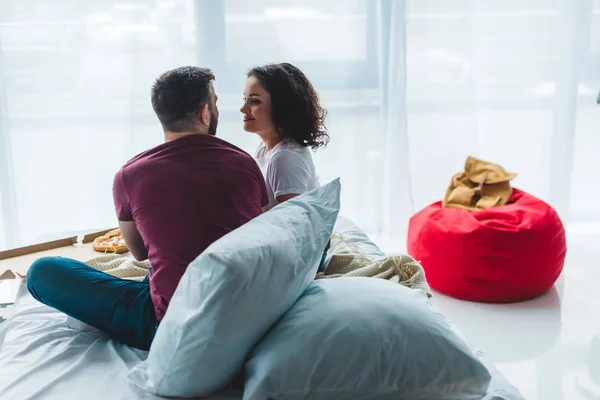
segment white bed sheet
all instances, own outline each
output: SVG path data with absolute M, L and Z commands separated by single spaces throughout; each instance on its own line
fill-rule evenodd
M 95 331 L 84 332 L 70 327 L 67 316 L 34 300 L 28 292 L 23 281 L 19 290 L 12 317 L 0 325 L 0 400 L 53 399 L 82 399 L 97 400 L 112 399 L 119 400 L 142 399 L 155 400 L 159 398 L 141 391 L 127 381 L 127 373 L 132 367 L 146 358 L 147 352 L 130 348 Z M 483 400 L 523 400 L 522 396 L 494 366 L 486 362 L 481 353 L 473 349 L 491 371 L 492 379 L 488 393 Z M 380 255 L 379 249 L 369 241 L 365 235 L 349 221 L 341 218 L 335 230 L 360 243 L 364 252 L 373 255 Z M 228 390 L 209 399 L 213 400 L 241 400 L 241 388 Z
M 69 327 L 67 316 L 36 301 L 28 292 L 24 281 L 20 288 L 12 317 L 0 326 L 0 400 L 51 399 L 124 399 L 159 399 L 140 390 L 128 383 L 127 374 L 132 367 L 147 357 L 147 352 L 131 348 L 94 331 L 83 332 Z M 210 397 L 215 400 L 240 399 L 241 390 L 233 390 L 220 396 Z

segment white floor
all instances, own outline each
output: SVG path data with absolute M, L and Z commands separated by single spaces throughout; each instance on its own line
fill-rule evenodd
M 554 288 L 541 297 L 527 302 L 515 304 L 484 304 L 465 302 L 448 297 L 436 292 L 433 301 L 466 335 L 470 343 L 481 349 L 522 393 L 528 400 L 555 400 L 560 399 L 575 400 L 600 399 L 600 234 L 569 233 L 569 249 L 564 272 Z

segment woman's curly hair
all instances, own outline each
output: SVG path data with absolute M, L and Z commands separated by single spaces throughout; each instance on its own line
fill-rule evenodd
M 318 95 L 311 83 L 300 69 L 288 63 L 271 64 L 251 69 L 248 73 L 248 77 L 255 76 L 270 94 L 271 98 L 271 112 L 276 131 L 281 139 L 291 139 L 303 146 L 310 147 L 314 150 L 327 145 L 329 141 L 329 135 L 325 124 L 326 110 L 321 107 Z

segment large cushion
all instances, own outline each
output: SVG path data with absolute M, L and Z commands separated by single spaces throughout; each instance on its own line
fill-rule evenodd
M 131 380 L 149 392 L 163 396 L 198 397 L 206 396 L 224 387 L 242 367 L 244 360 L 252 348 L 267 331 L 294 303 L 314 279 L 321 257 L 331 235 L 339 209 L 340 183 L 336 181 L 288 201 L 244 225 L 213 244 L 188 267 L 174 294 L 167 312 L 160 325 L 146 361 L 134 368 L 130 373 Z
M 453 331 L 444 316 L 432 307 L 424 291 L 407 288 L 382 279 L 364 278 L 340 278 L 315 281 L 281 320 L 257 346 L 246 364 L 246 382 L 243 400 L 346 400 L 350 399 L 383 400 L 409 399 L 413 400 L 480 399 L 486 392 L 490 379 L 488 371 L 467 346 Z
M 431 205 L 414 216 L 410 221 L 408 237 L 408 251 L 413 257 L 421 262 L 431 287 L 450 296 L 465 300 L 487 302 L 513 302 L 526 300 L 542 294 L 552 286 L 561 273 L 566 253 L 566 241 L 564 228 L 555 210 L 546 203 L 523 191 L 514 188 L 509 204 L 474 212 L 453 208 L 443 208 L 440 202 Z

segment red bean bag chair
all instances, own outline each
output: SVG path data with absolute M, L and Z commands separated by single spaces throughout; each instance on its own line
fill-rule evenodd
M 555 210 L 544 202 L 521 190 L 514 189 L 508 204 L 479 211 L 470 211 L 454 208 L 442 208 L 441 202 L 435 203 L 416 214 L 410 221 L 408 236 L 408 250 L 410 255 L 420 261 L 426 273 L 427 280 L 432 288 L 450 296 L 465 300 L 483 302 L 512 302 L 523 301 L 543 294 L 555 283 L 562 270 L 566 254 L 566 240 L 564 228 Z

